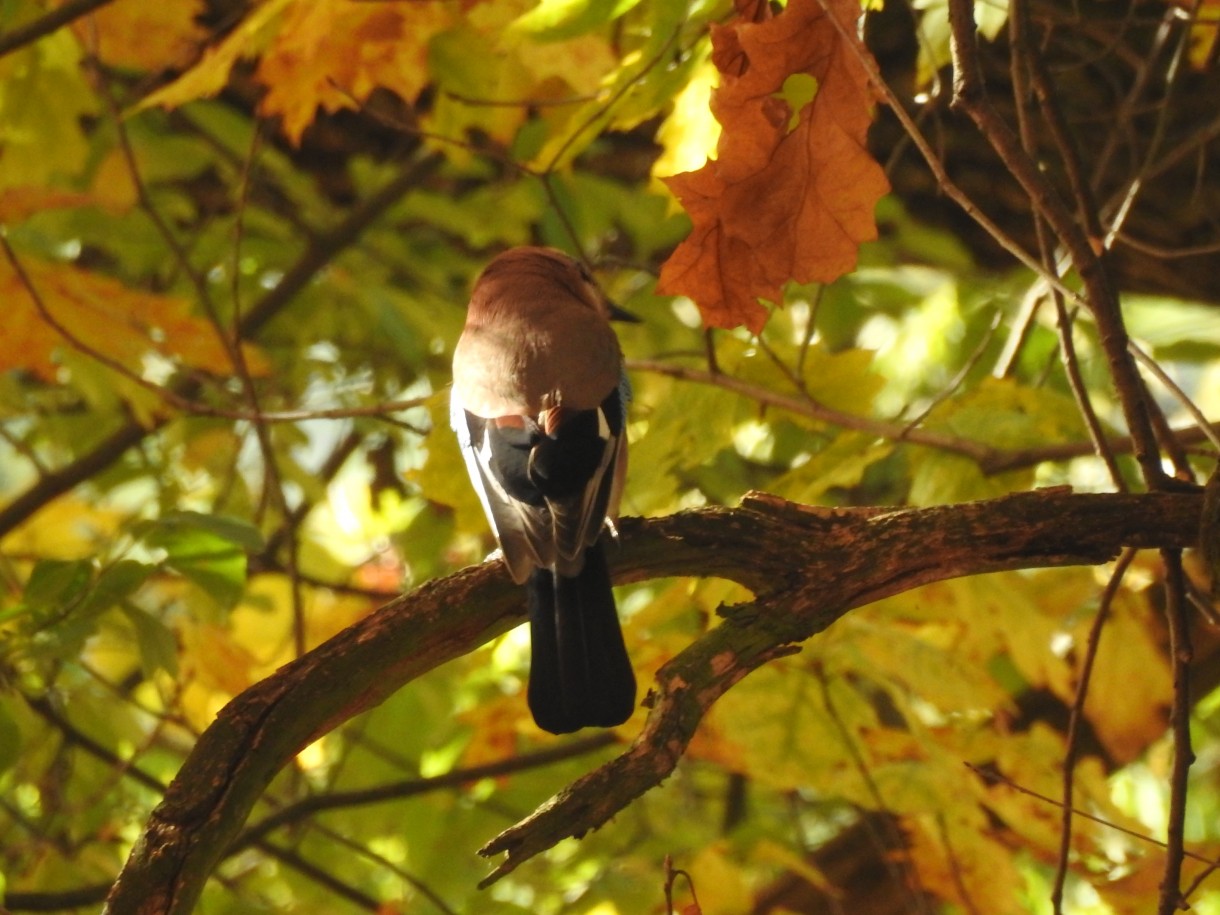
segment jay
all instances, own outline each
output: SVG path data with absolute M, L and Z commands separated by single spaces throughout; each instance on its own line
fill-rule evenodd
M 607 300 L 580 263 L 555 249 L 519 246 L 498 256 L 485 268 L 473 287 L 465 326 L 454 353 L 451 419 L 471 478 L 513 581 L 527 586 L 532 658 L 527 700 L 536 724 L 554 734 L 568 733 L 587 726 L 611 727 L 623 723 L 635 709 L 636 683 L 619 624 L 604 550 L 605 530 L 613 533 L 626 467 L 625 415 L 629 389 L 611 319 L 637 320 Z

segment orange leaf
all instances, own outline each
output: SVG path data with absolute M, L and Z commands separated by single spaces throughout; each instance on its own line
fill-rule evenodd
M 285 135 L 297 143 L 320 107 L 331 112 L 363 102 L 379 85 L 392 90 L 407 102 L 413 102 L 428 82 L 427 54 L 430 40 L 453 21 L 448 5 L 437 3 L 378 4 L 351 0 L 299 0 L 291 5 L 281 28 L 260 62 L 256 77 L 269 89 L 259 108 L 262 114 L 282 116 Z
M 3 344 L 0 348 L 0 370 L 23 367 L 46 379 L 54 379 L 57 368 L 54 351 L 72 345 L 39 309 L 33 295 L 35 291 L 46 313 L 81 345 L 116 360 L 138 375 L 142 372 L 144 356 L 154 353 L 220 374 L 229 375 L 233 369 L 217 332 L 205 321 L 190 314 L 190 304 L 184 299 L 132 289 L 114 279 L 65 264 L 47 262 L 25 255 L 20 262 L 29 284 L 14 271 L 7 259 L 0 257 L 0 299 L 6 303 Z M 251 368 L 256 374 L 266 370 L 265 361 L 255 352 L 250 352 Z
M 96 52 L 104 62 L 113 66 L 155 71 L 180 67 L 189 63 L 209 33 L 196 22 L 196 17 L 205 11 L 203 0 L 177 0 L 173 2 L 149 2 L 145 0 L 118 0 L 102 7 L 74 24 L 74 30 L 85 47 Z
M 53 209 L 85 206 L 95 201 L 89 195 L 28 185 L 0 189 L 0 224 L 17 225 L 37 213 Z
M 721 73 L 721 85 L 712 95 L 711 109 L 723 128 L 716 156 L 701 169 L 665 179 L 693 220 L 692 232 L 663 266 L 657 291 L 693 298 L 707 324 L 726 328 L 743 324 L 757 333 L 767 316 L 759 297 L 779 302 L 784 282 L 829 282 L 854 269 L 859 243 L 877 237 L 872 210 L 889 185 L 865 145 L 872 101 L 866 73 L 835 21 L 850 35 L 861 11 L 857 0 L 793 0 L 777 17 L 759 23 L 741 22 L 712 30 L 713 61 Z M 812 99 L 793 110 L 790 79 L 799 74 L 813 87 Z

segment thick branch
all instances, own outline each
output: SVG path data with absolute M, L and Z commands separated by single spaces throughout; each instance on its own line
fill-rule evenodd
M 1186 547 L 1197 542 L 1202 494 L 1080 495 L 1049 489 L 990 501 L 925 509 L 817 509 L 756 495 L 736 509 L 706 509 L 648 521 L 626 519 L 614 561 L 617 581 L 676 575 L 729 577 L 754 591 L 757 601 L 725 610 L 726 621 L 663 667 L 647 700 L 653 709 L 642 733 L 623 755 L 568 788 L 529 818 L 499 836 L 482 853 L 508 853 L 491 880 L 560 840 L 597 827 L 672 772 L 702 716 L 717 698 L 750 671 L 825 628 L 848 610 L 935 580 L 1007 569 L 1100 563 L 1123 548 Z M 189 913 L 210 871 L 236 836 L 255 802 L 279 769 L 309 742 L 377 703 L 420 674 L 481 644 L 522 620 L 523 601 L 498 564 L 486 564 L 431 583 L 401 597 L 234 699 L 204 733 L 148 824 L 111 894 L 107 912 Z

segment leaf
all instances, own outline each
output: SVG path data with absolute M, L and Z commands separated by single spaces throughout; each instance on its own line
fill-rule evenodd
M 246 573 L 246 549 L 257 550 L 262 542 L 256 531 L 243 522 L 190 512 L 174 512 L 143 527 L 139 532 L 147 546 L 164 550 L 166 566 L 194 583 L 224 607 L 230 607 L 237 601 L 245 587 Z
M 133 560 L 120 560 L 102 570 L 83 603 L 83 611 L 99 613 L 117 605 L 122 605 L 150 576 L 154 570 L 153 566 Z
M 298 0 L 289 6 L 283 24 L 261 59 L 255 76 L 269 89 L 260 106 L 261 114 L 281 116 L 285 133 L 295 144 L 314 118 L 318 107 L 330 112 L 358 106 L 379 86 L 392 90 L 407 103 L 413 103 L 428 82 L 428 47 L 430 39 L 450 25 L 453 18 L 447 4 L 433 3 L 382 4 L 334 0 Z
M 77 20 L 73 27 L 81 43 L 90 50 L 96 49 L 97 57 L 111 66 L 151 71 L 179 68 L 189 63 L 208 32 L 196 22 L 196 17 L 206 12 L 206 4 L 200 0 L 176 0 L 172 2 L 149 2 L 145 0 L 118 0 L 102 6 L 85 19 Z
M 56 611 L 63 612 L 84 596 L 92 579 L 93 567 L 89 560 L 40 560 L 35 565 L 26 584 L 23 595 L 26 607 L 36 612 Z
M 715 158 L 701 169 L 665 179 L 692 219 L 692 232 L 662 267 L 657 291 L 693 298 L 708 325 L 728 328 L 742 324 L 757 333 L 767 315 L 758 298 L 780 301 L 784 282 L 829 282 L 854 269 L 859 243 L 877 237 L 872 210 L 889 185 L 865 146 L 871 103 L 867 74 L 838 29 L 854 30 L 860 10 L 855 0 L 832 0 L 824 10 L 820 0 L 796 0 L 770 21 L 713 28 L 713 61 L 721 73 L 721 85 L 712 94 L 712 109 L 723 129 Z M 816 80 L 816 93 L 796 112 L 783 97 L 786 82 L 796 73 Z
M 139 649 L 142 669 L 146 677 L 150 677 L 159 670 L 163 670 L 176 677 L 178 671 L 178 645 L 173 632 L 159 619 L 125 602 L 120 608 L 132 625 L 135 632 Z
M 147 96 L 136 107 L 136 112 L 154 106 L 173 108 L 191 101 L 214 96 L 224 88 L 233 66 L 241 59 L 253 56 L 260 52 L 272 38 L 281 15 L 292 4 L 293 0 L 269 0 L 255 6 L 245 18 L 219 43 L 207 49 L 200 61 L 172 82 Z
M 35 186 L 8 187 L 0 191 L 0 224 L 14 225 L 22 222 L 34 214 L 53 209 L 83 206 L 93 202 L 93 198 L 88 195 Z
M 20 263 L 29 285 L 15 272 L 7 259 L 0 259 L 0 299 L 6 302 L 4 336 L 0 351 L 0 369 L 25 368 L 50 381 L 57 373 L 56 350 L 72 346 L 37 307 L 40 300 L 51 320 L 70 333 L 78 342 L 119 362 L 139 375 L 146 356 L 155 353 L 227 376 L 233 371 L 228 356 L 216 330 L 207 322 L 190 314 L 190 305 L 185 299 L 131 288 L 114 279 L 67 264 L 22 255 Z M 250 367 L 256 374 L 266 371 L 265 362 L 254 349 L 249 351 Z
M 1111 757 L 1121 765 L 1133 761 L 1166 730 L 1173 693 L 1172 675 L 1162 645 L 1161 621 L 1145 600 L 1123 593 L 1116 599 L 1103 631 L 1085 702 L 1085 714 Z M 1077 628 L 1075 645 L 1082 664 L 1090 619 Z M 1114 696 L 1127 695 L 1131 701 L 1116 702 Z M 1074 695 L 1066 695 L 1063 700 L 1070 702 Z
M 188 511 L 175 511 L 163 515 L 156 523 L 156 529 L 161 531 L 180 530 L 196 530 L 205 532 L 242 547 L 251 552 L 257 552 L 263 548 L 264 542 L 261 532 L 252 524 L 239 518 Z
M 69 34 L 62 32 L 50 36 L 0 60 L 0 187 L 39 186 L 60 175 L 76 175 L 85 164 L 88 147 L 81 120 L 96 110 L 97 104 L 84 80 L 79 60 L 80 50 Z

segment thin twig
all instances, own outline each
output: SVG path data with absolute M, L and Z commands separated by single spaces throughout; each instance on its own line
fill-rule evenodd
M 1185 391 L 1160 367 L 1159 363 L 1149 355 L 1135 342 L 1131 341 L 1130 350 L 1140 364 L 1156 378 L 1165 388 L 1169 390 L 1196 422 L 1207 438 L 1218 451 L 1220 451 L 1220 434 Z
M 1062 806 L 1062 802 L 1058 799 L 1041 793 L 1020 784 L 993 769 L 984 769 L 968 761 L 963 764 L 985 782 L 1005 785 L 1020 793 L 1056 807 Z M 1163 849 L 1167 847 L 1165 842 L 1148 835 L 1109 821 L 1082 808 L 1073 808 L 1073 815 L 1123 834 L 1140 842 Z M 1183 856 L 1214 868 L 1220 868 L 1220 860 L 1209 858 L 1187 849 L 1183 851 Z
M 1190 665 L 1193 655 L 1184 576 L 1180 550 L 1161 550 L 1166 572 L 1164 585 L 1173 681 L 1173 700 L 1170 716 L 1170 724 L 1173 737 L 1173 761 L 1170 782 L 1170 795 L 1167 822 L 1166 858 L 1160 892 L 1158 915 L 1174 915 L 1182 907 L 1181 870 L 1185 854 L 1184 839 L 1190 767 L 1195 757 L 1191 745 L 1190 724 L 1191 704 Z
M 306 798 L 280 810 L 248 828 L 234 840 L 227 853 L 231 854 L 258 842 L 271 832 L 299 822 L 329 810 L 346 809 L 412 797 L 443 789 L 454 788 L 489 778 L 496 778 L 549 765 L 598 751 L 616 743 L 617 739 L 612 732 L 606 731 L 594 735 L 532 752 L 518 754 L 489 763 L 452 770 L 441 775 L 391 782 L 368 789 L 337 792 Z
M 1090 628 L 1065 738 L 1066 749 L 1062 772 L 1062 814 L 1060 843 L 1056 873 L 1050 898 L 1055 915 L 1060 915 L 1071 847 L 1075 765 L 1079 750 L 1079 737 L 1084 715 L 1084 708 L 1103 629 L 1113 602 L 1127 570 L 1137 554 L 1136 550 L 1126 549 L 1120 556 L 1101 596 L 1097 613 Z
M 1077 293 L 1064 285 L 1058 276 L 1048 273 L 1035 258 L 978 207 L 974 201 L 949 176 L 940 158 L 880 72 L 870 52 L 853 29 L 839 22 L 830 10 L 825 0 L 819 0 L 835 28 L 865 71 L 873 88 L 882 96 L 927 164 L 940 190 L 953 201 L 1007 252 L 1053 287 L 1060 289 L 1068 299 L 1078 301 Z

